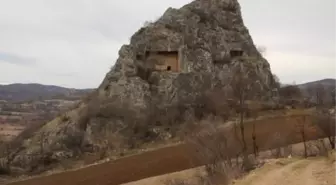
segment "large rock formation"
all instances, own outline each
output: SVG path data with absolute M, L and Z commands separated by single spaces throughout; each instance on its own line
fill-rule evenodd
M 143 27 L 131 37 L 130 45 L 123 45 L 119 51 L 119 57 L 111 71 L 107 73 L 105 78 L 91 99 L 91 103 L 83 103 L 78 109 L 68 113 L 65 117 L 56 119 L 44 126 L 22 144 L 24 149 L 17 156 L 28 156 L 25 154 L 35 154 L 41 152 L 39 143 L 43 142 L 44 150 L 51 151 L 52 158 L 71 157 L 79 146 L 88 146 L 91 151 L 104 136 L 102 131 L 106 131 L 110 134 L 121 133 L 126 137 L 132 138 L 144 125 L 138 120 L 150 120 L 149 113 L 153 105 L 160 107 L 165 107 L 183 102 L 191 103 L 200 95 L 206 91 L 215 87 L 228 88 L 230 79 L 233 75 L 232 68 L 237 65 L 242 63 L 242 58 L 254 58 L 254 71 L 259 76 L 264 87 L 269 87 L 273 80 L 269 64 L 261 55 L 256 48 L 248 31 L 243 22 L 239 3 L 235 0 L 196 0 L 178 9 L 168 8 L 158 20 Z M 145 138 L 151 133 L 145 132 Z

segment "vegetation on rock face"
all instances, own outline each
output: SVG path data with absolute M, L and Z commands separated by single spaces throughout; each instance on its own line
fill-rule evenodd
M 280 96 L 280 102 L 286 103 L 294 98 L 300 99 L 302 95 L 300 89 L 296 86 L 288 86 L 280 88 L 280 84 L 276 76 L 272 75 L 268 62 L 259 53 L 242 21 L 240 7 L 237 1 L 223 1 L 211 0 L 211 3 L 201 0 L 196 0 L 178 10 L 170 8 L 155 22 L 141 29 L 132 36 L 130 45 L 123 45 L 119 52 L 119 57 L 114 67 L 107 74 L 100 87 L 89 96 L 73 110 L 48 123 L 33 127 L 18 138 L 17 147 L 21 150 L 13 151 L 11 155 L 17 167 L 25 168 L 33 166 L 29 171 L 40 171 L 39 164 L 47 167 L 62 160 L 69 158 L 77 158 L 86 153 L 99 153 L 101 159 L 110 154 L 122 154 L 124 149 L 131 149 L 138 148 L 148 142 L 170 139 L 185 134 L 183 128 L 189 125 L 185 123 L 206 119 L 209 116 L 219 117 L 224 121 L 239 115 L 238 131 L 235 139 L 241 138 L 241 149 L 238 153 L 243 156 L 246 169 L 249 168 L 244 122 L 248 114 L 256 114 L 259 109 L 252 113 L 247 101 L 271 102 L 274 96 Z M 144 49 L 164 51 L 176 49 L 183 51 L 181 55 L 183 65 L 180 72 L 158 71 L 144 71 L 136 53 Z M 230 56 L 230 50 L 238 44 L 243 52 L 243 56 L 237 57 Z M 33 155 L 34 159 L 24 159 L 28 155 Z M 257 143 L 255 143 L 255 155 L 257 155 Z M 271 106 L 262 109 L 276 109 Z
M 126 151 L 137 149 L 149 143 L 168 140 L 176 138 L 186 142 L 198 159 L 197 164 L 205 164 L 206 179 L 202 179 L 202 183 L 211 185 L 220 183 L 227 184 L 242 174 L 255 168 L 260 163 L 256 162 L 260 155 L 260 143 L 256 121 L 263 112 L 281 109 L 314 108 L 311 115 L 304 115 L 295 125 L 304 149 L 303 156 L 308 157 L 312 155 L 311 146 L 308 141 L 308 133 L 317 128 L 322 137 L 327 137 L 330 148 L 335 149 L 335 80 L 329 79 L 315 83 L 281 86 L 279 78 L 272 74 L 268 63 L 257 48 L 243 23 L 238 0 L 196 0 L 179 9 L 169 8 L 156 22 L 146 22 L 142 28 L 132 36 L 130 44 L 121 47 L 118 59 L 97 90 L 75 90 L 52 86 L 44 86 L 30 83 L 27 91 L 20 91 L 22 85 L 0 86 L 0 98 L 8 99 L 8 93 L 14 96 L 8 100 L 23 100 L 30 98 L 58 97 L 67 94 L 75 96 L 91 92 L 82 102 L 50 122 L 41 121 L 31 125 L 13 140 L 8 142 L 0 140 L 0 176 L 19 173 L 36 174 L 52 169 L 67 159 L 81 160 L 85 154 L 96 155 L 98 161 L 110 156 L 124 156 Z M 178 51 L 179 67 L 177 71 L 162 71 L 154 70 L 155 62 L 149 64 L 144 61 L 148 51 Z M 271 138 L 272 156 L 277 157 L 285 156 L 283 151 L 286 137 L 274 132 L 274 138 Z M 246 132 L 247 121 L 253 119 L 251 132 Z M 314 147 L 326 154 L 327 148 L 324 144 Z M 184 182 L 175 181 L 170 184 L 184 184 Z M 311 116 L 313 125 L 308 122 Z
M 24 149 L 18 155 L 25 155 L 29 153 L 37 153 L 41 150 L 29 150 L 35 148 L 39 148 L 38 143 L 40 136 L 47 132 L 48 137 L 45 142 L 43 150 L 51 152 L 53 157 L 58 152 L 70 152 L 72 156 L 81 155 L 87 151 L 96 152 L 100 150 L 115 149 L 111 142 L 106 140 L 106 130 L 116 136 L 124 148 L 136 148 L 147 142 L 179 136 L 181 125 L 188 119 L 202 119 L 211 114 L 219 115 L 228 118 L 236 111 L 227 112 L 213 107 L 214 103 L 218 106 L 224 106 L 208 99 L 213 98 L 216 91 L 226 94 L 231 90 L 238 91 L 237 87 L 245 88 L 243 98 L 247 95 L 251 96 L 252 87 L 245 87 L 248 83 L 235 85 L 229 82 L 239 79 L 235 74 L 235 69 L 248 69 L 249 80 L 258 80 L 258 88 L 269 90 L 274 80 L 268 63 L 259 53 L 242 21 L 240 7 L 237 1 L 211 1 L 211 3 L 200 0 L 196 0 L 178 10 L 170 8 L 156 21 L 142 28 L 132 36 L 130 44 L 122 46 L 119 52 L 119 57 L 115 65 L 107 75 L 98 89 L 84 102 L 75 109 L 73 114 L 67 114 L 58 120 L 48 123 L 36 132 L 27 142 Z M 141 58 L 137 57 L 139 53 L 145 52 L 144 49 L 158 51 L 178 51 L 181 59 L 180 72 L 156 71 L 149 73 L 145 79 L 137 75 L 143 66 Z M 237 97 L 232 96 L 234 100 L 230 103 L 235 106 L 240 103 L 237 111 L 244 115 L 242 108 L 243 102 Z M 237 49 L 237 45 L 242 57 L 229 56 L 232 48 Z M 271 95 L 264 95 L 263 99 L 269 99 Z M 256 94 L 252 96 L 260 96 Z

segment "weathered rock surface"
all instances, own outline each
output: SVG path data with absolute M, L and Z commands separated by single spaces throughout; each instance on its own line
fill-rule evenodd
M 43 132 L 47 135 L 44 142 L 45 149 L 55 153 L 51 156 L 72 156 L 68 152 L 74 152 L 78 145 L 85 146 L 93 150 L 98 142 L 105 136 L 102 131 L 107 131 L 111 134 L 127 132 L 129 137 L 138 133 L 125 129 L 130 127 L 129 121 L 133 119 L 134 127 L 141 119 L 148 120 L 148 113 L 153 104 L 163 107 L 181 102 L 192 102 L 197 96 L 214 87 L 228 88 L 233 66 L 239 65 L 240 59 L 230 55 L 231 50 L 243 50 L 243 56 L 255 58 L 254 62 L 255 72 L 261 77 L 263 85 L 267 88 L 272 82 L 272 75 L 269 64 L 261 55 L 256 48 L 248 30 L 244 25 L 240 10 L 240 6 L 237 0 L 196 0 L 178 9 L 168 8 L 158 20 L 137 31 L 131 38 L 130 44 L 122 46 L 119 52 L 119 57 L 111 71 L 107 73 L 105 78 L 98 88 L 97 93 L 93 98 L 97 100 L 96 105 L 89 105 L 85 113 L 84 108 L 79 108 L 68 114 L 69 119 L 57 119 L 47 124 L 32 137 L 25 141 L 24 148 L 16 160 L 22 155 L 38 153 L 41 140 L 40 137 Z M 151 66 L 144 60 L 150 51 L 178 52 L 178 71 L 165 71 L 151 70 Z

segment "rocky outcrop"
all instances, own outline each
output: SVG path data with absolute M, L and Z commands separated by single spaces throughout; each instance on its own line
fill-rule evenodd
M 235 0 L 196 0 L 178 9 L 168 8 L 158 20 L 139 29 L 131 38 L 130 44 L 122 46 L 119 52 L 119 57 L 113 67 L 100 85 L 93 99 L 97 99 L 96 110 L 86 111 L 83 119 L 83 108 L 73 111 L 66 121 L 55 120 L 47 124 L 32 138 L 26 141 L 25 145 L 26 149 L 20 153 L 24 154 L 38 152 L 38 134 L 47 133 L 48 137 L 45 145 L 53 151 L 73 150 L 69 144 L 94 146 L 98 141 L 97 137 L 101 136 L 102 130 L 107 130 L 111 133 L 120 133 L 127 132 L 129 137 L 137 133 L 126 129 L 130 127 L 124 120 L 132 120 L 133 128 L 141 119 L 150 120 L 148 113 L 153 105 L 163 107 L 176 104 L 180 102 L 192 102 L 201 94 L 216 87 L 228 88 L 230 79 L 232 75 L 232 68 L 242 63 L 242 57 L 253 58 L 254 68 L 255 73 L 259 76 L 264 87 L 269 87 L 273 80 L 269 64 L 261 55 L 256 48 L 248 30 L 244 25 L 241 14 L 239 3 Z M 153 62 L 148 59 L 152 52 L 167 58 L 160 61 Z M 80 141 L 76 142 L 72 137 L 70 144 L 65 142 L 79 131 L 83 131 L 79 135 Z M 167 66 L 173 64 L 174 70 L 170 70 L 172 66 Z M 87 105 L 83 103 L 83 107 L 94 105 Z M 141 128 L 147 126 L 141 125 Z
M 131 37 L 131 41 L 129 45 L 124 45 L 119 52 L 119 57 L 114 67 L 106 76 L 98 91 L 108 97 L 120 96 L 133 104 L 143 108 L 147 106 L 147 98 L 153 95 L 150 88 L 151 80 L 156 82 L 155 84 L 158 89 L 158 94 L 162 96 L 161 102 L 168 104 L 181 98 L 183 91 L 189 95 L 211 88 L 219 84 L 225 86 L 230 78 L 230 68 L 235 65 L 234 61 L 230 55 L 230 50 L 239 48 L 243 51 L 245 56 L 251 56 L 259 58 L 256 67 L 260 75 L 262 75 L 265 83 L 270 83 L 271 73 L 269 64 L 260 54 L 255 47 L 247 29 L 244 25 L 241 15 L 239 3 L 235 0 L 197 0 L 179 9 L 169 8 L 157 21 L 142 28 Z M 141 67 L 143 62 L 137 59 L 137 55 L 147 51 L 179 51 L 180 58 L 182 64 L 180 65 L 181 71 L 177 73 L 171 72 L 153 72 L 147 81 L 137 75 L 137 70 Z M 175 95 L 179 92 L 181 96 Z M 156 81 L 152 79 L 160 79 Z

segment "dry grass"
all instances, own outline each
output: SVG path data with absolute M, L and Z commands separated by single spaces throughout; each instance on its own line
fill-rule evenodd
M 331 150 L 333 151 L 328 152 L 328 158 L 331 163 L 335 163 L 336 159 L 336 154 L 335 150 Z
M 266 164 L 261 167 L 254 170 L 241 178 L 234 181 L 230 184 L 239 185 L 275 185 L 276 183 L 280 185 L 288 185 L 305 184 L 309 181 L 311 185 L 320 185 L 321 182 L 327 185 L 335 185 L 335 163 L 330 163 L 324 158 L 315 157 L 307 159 L 297 158 L 284 158 L 267 160 Z M 138 181 L 127 183 L 121 185 L 196 185 L 199 176 L 204 174 L 204 167 L 197 168 L 168 174 L 149 178 Z
M 182 185 L 195 185 L 199 182 L 199 178 L 205 176 L 205 167 L 198 167 L 200 168 L 196 168 L 172 173 L 154 177 L 148 178 L 133 182 L 127 183 L 121 185 L 173 185 L 181 183 L 179 182 L 184 182 L 184 184 Z M 276 160 L 270 160 L 269 163 L 268 163 L 261 168 L 259 168 L 251 172 L 251 174 L 259 173 L 262 174 L 275 169 L 282 165 L 277 164 Z M 253 180 L 257 180 L 259 176 L 257 177 L 253 175 L 248 177 L 243 178 L 249 181 Z M 278 160 L 279 161 L 283 161 L 286 165 L 291 163 L 294 162 L 294 159 L 290 160 L 288 159 L 284 159 L 282 160 Z M 240 180 L 236 180 L 232 182 L 237 182 Z
M 191 163 L 192 159 L 192 151 L 188 150 L 189 146 L 185 144 L 180 144 L 173 146 L 164 148 L 129 157 L 123 158 L 119 160 L 101 164 L 78 170 L 65 173 L 57 174 L 50 176 L 27 181 L 37 184 L 45 184 L 47 183 L 52 184 L 58 180 L 63 180 L 63 185 L 72 184 L 77 181 L 81 180 L 81 177 L 90 175 L 90 180 L 86 180 L 87 184 L 94 180 L 103 184 L 105 182 L 109 182 L 118 184 L 138 180 L 143 178 L 165 174 L 201 166 L 203 164 L 197 163 Z M 300 118 L 299 114 L 294 116 L 280 116 L 256 121 L 257 129 L 257 142 L 260 147 L 260 151 L 267 150 L 270 148 L 274 148 L 274 142 L 269 138 L 273 138 L 275 132 L 280 133 L 280 136 L 287 139 L 283 145 L 285 146 L 291 143 L 296 143 L 301 141 L 301 138 L 297 136 L 294 125 Z M 306 131 L 308 139 L 315 139 L 321 136 L 315 130 Z M 252 124 L 246 123 L 246 131 L 245 129 L 246 136 L 250 136 L 252 129 Z M 133 172 L 132 175 L 126 175 L 124 170 Z M 250 137 L 248 137 L 247 144 L 251 145 Z M 109 172 L 110 175 L 105 176 L 102 172 Z M 150 161 L 151 168 L 148 167 Z

